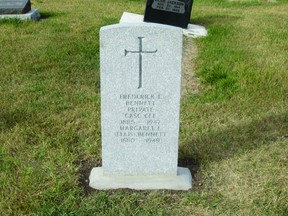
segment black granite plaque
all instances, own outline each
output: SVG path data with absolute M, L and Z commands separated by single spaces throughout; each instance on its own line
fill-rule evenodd
M 152 22 L 171 25 L 180 27 L 185 28 L 188 26 L 191 14 L 192 8 L 193 0 L 147 0 L 145 13 L 144 20 L 146 22 Z
M 0 0 L 0 14 L 24 14 L 30 11 L 31 9 L 31 4 L 30 0 Z

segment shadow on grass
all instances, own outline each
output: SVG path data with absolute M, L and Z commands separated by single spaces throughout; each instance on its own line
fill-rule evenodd
M 234 24 L 232 23 L 241 18 L 239 16 L 221 15 L 210 15 L 212 16 L 207 16 L 203 17 L 193 18 L 191 19 L 191 23 L 194 24 L 202 25 L 208 27 L 211 25 L 216 24 L 224 24 L 222 25 L 230 24 Z
M 201 135 L 197 137 L 191 137 L 189 141 L 183 144 L 179 149 L 179 156 L 178 166 L 183 167 L 188 167 L 192 173 L 193 179 L 193 186 L 192 191 L 196 192 L 201 191 L 203 182 L 201 170 L 199 171 L 201 165 L 211 163 L 209 162 L 224 160 L 247 151 L 255 149 L 264 145 L 268 145 L 280 139 L 288 139 L 288 112 L 284 112 L 279 114 L 272 114 L 264 118 L 246 123 L 231 126 L 225 130 L 220 130 Z M 93 161 L 84 160 L 77 164 L 80 168 L 78 177 L 79 187 L 83 188 L 84 196 L 88 196 L 93 193 L 98 191 L 89 187 L 89 177 L 92 167 L 101 167 L 101 160 Z M 133 190 L 123 189 L 119 191 L 124 191 L 128 193 Z M 178 193 L 173 191 L 166 191 L 170 193 Z M 109 190 L 110 192 L 115 190 Z
M 64 15 L 65 15 L 65 13 L 61 13 L 51 12 L 40 11 L 41 19 L 42 20 L 51 19 L 49 18 L 56 17 L 60 17 Z
M 271 115 L 267 117 L 257 121 L 253 121 L 249 124 L 245 124 L 232 126 L 229 129 L 208 134 L 206 134 L 196 138 L 191 138 L 190 142 L 186 143 L 181 147 L 180 152 L 183 155 L 188 154 L 192 155 L 191 158 L 203 164 L 213 161 L 225 160 L 234 155 L 251 150 L 255 149 L 264 145 L 268 145 L 280 139 L 287 139 L 288 135 L 288 112 L 287 112 L 276 115 Z
M 27 113 L 25 111 L 18 109 L 20 110 L 16 110 L 8 112 L 0 112 L 0 129 L 3 131 L 7 131 L 15 126 L 20 123 L 22 123 L 28 121 L 31 116 Z
M 22 24 L 26 24 L 30 21 L 25 20 L 21 20 L 16 18 L 3 18 L 5 19 L 0 19 L 0 25 L 12 25 L 17 27 L 18 26 Z

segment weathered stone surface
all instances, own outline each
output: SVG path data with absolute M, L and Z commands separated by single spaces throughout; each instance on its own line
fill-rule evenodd
M 90 176 L 90 186 L 97 189 L 121 188 L 144 189 L 165 189 L 186 190 L 190 188 L 192 184 L 190 170 L 177 167 L 178 157 L 178 147 L 181 77 L 182 51 L 182 28 L 158 24 L 140 23 L 136 24 L 119 24 L 100 28 L 100 59 L 101 81 L 101 110 L 102 144 L 102 167 L 94 168 Z
M 158 175 L 148 176 L 107 176 L 103 175 L 103 167 L 97 167 L 93 168 L 91 174 L 89 178 L 90 186 L 96 189 L 101 190 L 115 189 L 126 188 L 138 190 L 153 190 L 157 189 L 180 190 L 189 190 L 192 186 L 192 177 L 190 172 L 188 168 L 184 168 L 178 167 L 177 175 L 169 176 Z
M 178 145 L 179 117 L 181 77 L 182 43 L 182 30 L 179 28 L 156 24 L 120 24 L 103 27 L 100 32 L 101 74 L 102 144 L 103 163 L 104 175 L 176 175 L 177 171 Z
M 31 9 L 31 4 L 30 0 L 0 0 L 0 14 L 24 14 L 30 11 Z
M 38 10 L 37 9 L 33 9 L 31 10 L 27 13 L 23 14 L 5 14 L 1 15 L 0 13 L 0 19 L 11 19 L 28 20 L 36 21 L 40 20 L 41 15 L 40 14 Z

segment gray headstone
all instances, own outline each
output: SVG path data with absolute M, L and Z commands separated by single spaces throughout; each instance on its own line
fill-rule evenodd
M 31 4 L 30 0 L 0 0 L 0 14 L 24 14 L 30 11 L 31 9 Z
M 40 20 L 41 16 L 38 10 L 36 9 L 31 9 L 28 13 L 22 14 L 0 14 L 0 19 L 11 19 L 28 20 L 36 21 Z
M 119 24 L 101 28 L 100 32 L 101 82 L 101 106 L 102 140 L 102 163 L 103 167 L 101 171 L 94 172 L 95 176 L 102 175 L 106 178 L 98 179 L 98 183 L 108 182 L 107 177 L 111 176 L 111 184 L 116 182 L 116 186 L 110 188 L 125 187 L 139 189 L 144 185 L 133 177 L 142 176 L 147 184 L 147 176 L 162 176 L 155 182 L 165 182 L 163 176 L 170 178 L 167 184 L 174 182 L 177 186 L 181 185 L 177 179 L 177 172 L 182 174 L 186 172 L 177 168 L 180 101 L 182 51 L 182 29 L 175 27 L 157 24 Z M 96 188 L 109 188 L 109 185 L 97 187 L 97 180 L 92 171 L 90 178 L 90 186 L 96 181 Z M 124 180 L 117 184 L 117 176 L 129 176 L 133 178 L 127 180 L 128 184 L 122 184 Z M 189 171 L 188 184 L 180 189 L 189 188 L 191 175 Z M 156 183 L 151 180 L 149 185 L 142 189 L 156 188 L 150 187 Z M 163 187 L 169 189 L 177 189 L 176 185 Z M 138 182 L 138 186 L 136 187 L 134 182 Z

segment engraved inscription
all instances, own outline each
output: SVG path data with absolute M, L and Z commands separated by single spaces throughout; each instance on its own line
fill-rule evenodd
M 160 10 L 170 12 L 182 14 L 186 13 L 185 12 L 185 3 L 178 0 L 154 0 L 153 5 L 152 3 L 152 8 L 156 10 Z
M 157 49 L 153 51 L 143 51 L 142 42 L 142 41 L 144 37 L 138 37 L 139 41 L 139 50 L 137 51 L 129 51 L 125 49 L 125 56 L 130 53 L 134 53 L 139 54 L 139 83 L 138 88 L 139 90 L 142 86 L 142 54 L 147 53 L 156 53 L 157 51 Z
M 139 141 L 139 142 L 143 141 L 147 143 L 159 143 L 166 136 L 166 132 L 162 130 L 162 122 L 158 119 L 159 117 L 156 110 L 156 105 L 160 103 L 162 98 L 159 94 L 120 94 L 119 98 L 121 102 L 125 105 L 125 109 L 122 114 L 122 119 L 120 120 L 118 130 L 114 132 L 114 136 L 119 138 L 121 143 L 133 143 Z

